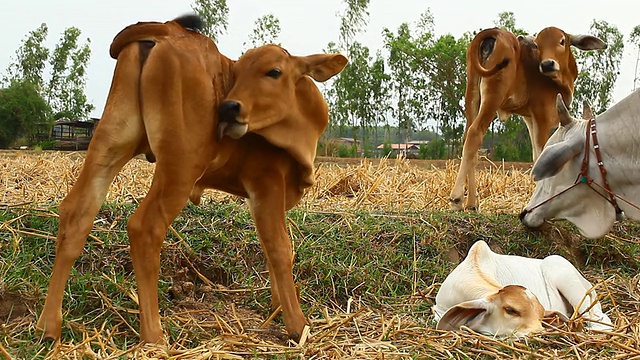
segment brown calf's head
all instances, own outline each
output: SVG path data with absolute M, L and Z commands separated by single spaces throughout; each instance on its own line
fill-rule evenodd
M 347 59 L 339 54 L 322 54 L 298 57 L 290 55 L 286 50 L 276 45 L 267 45 L 246 51 L 233 66 L 234 86 L 220 106 L 220 123 L 218 127 L 218 139 L 226 135 L 236 139 L 242 137 L 245 133 L 262 129 L 281 121 L 291 116 L 296 116 L 299 109 L 299 99 L 303 99 L 309 94 L 304 94 L 312 83 L 308 76 L 319 82 L 324 82 L 341 71 L 347 63 Z
M 540 59 L 539 71 L 550 78 L 560 86 L 567 88 L 573 93 L 574 83 L 578 75 L 578 71 L 575 59 L 571 50 L 571 45 L 583 50 L 594 50 L 606 48 L 606 43 L 596 37 L 589 35 L 575 35 L 569 34 L 558 28 L 554 27 L 547 27 L 538 33 L 535 40 L 539 53 Z

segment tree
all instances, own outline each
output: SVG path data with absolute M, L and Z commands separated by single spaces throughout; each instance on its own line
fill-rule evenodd
M 612 94 L 615 83 L 619 74 L 619 69 L 624 47 L 623 36 L 615 26 L 603 21 L 594 20 L 591 25 L 590 29 L 590 33 L 604 41 L 607 45 L 607 49 L 596 51 L 579 51 L 575 52 L 576 61 L 580 72 L 579 73 L 574 93 L 573 104 L 574 111 L 578 111 L 584 100 L 589 100 L 596 114 L 605 111 L 612 101 Z
M 640 25 L 636 25 L 630 34 L 630 39 L 632 43 L 636 46 L 637 50 L 635 70 L 634 72 L 633 89 L 634 90 L 639 86 L 638 82 L 640 81 L 639 69 L 638 65 L 640 64 Z
M 358 129 L 362 120 L 368 123 L 367 118 L 370 114 L 370 106 L 366 104 L 370 97 L 371 89 L 367 87 L 364 78 L 369 76 L 370 63 L 369 49 L 357 42 L 353 41 L 355 35 L 362 31 L 368 22 L 368 9 L 369 0 L 345 0 L 346 8 L 340 15 L 340 31 L 338 43 L 333 42 L 329 43 L 327 52 L 344 52 L 349 60 L 349 63 L 342 72 L 326 85 L 326 94 L 327 100 L 330 105 L 330 124 L 337 122 L 340 136 L 344 134 L 346 126 L 351 126 L 354 146 L 357 146 Z
M 403 130 L 405 141 L 411 138 L 411 135 L 416 128 L 415 120 L 420 118 L 422 107 L 415 107 L 419 102 L 414 99 L 416 91 L 422 91 L 425 87 L 425 78 L 415 73 L 415 68 L 412 63 L 416 60 L 407 55 L 414 47 L 411 31 L 408 23 L 402 23 L 395 34 L 387 29 L 383 29 L 383 35 L 385 39 L 385 47 L 388 51 L 389 55 L 387 60 L 389 65 L 392 80 L 391 87 L 392 92 L 391 96 L 395 102 L 393 109 L 393 115 L 397 122 L 398 126 L 398 130 Z
M 86 118 L 94 106 L 88 103 L 84 93 L 86 69 L 90 56 L 89 38 L 84 45 L 79 46 L 78 42 L 81 32 L 78 28 L 72 27 L 65 30 L 54 50 L 50 59 L 51 71 L 46 98 L 50 107 L 53 109 L 55 118 L 81 119 Z
M 192 6 L 193 11 L 197 13 L 202 18 L 203 24 L 202 33 L 210 37 L 214 42 L 217 41 L 220 36 L 226 33 L 228 25 L 228 15 L 229 11 L 226 0 L 194 0 L 194 4 Z
M 368 23 L 369 18 L 369 14 L 368 10 L 369 0 L 344 0 L 347 6 L 340 16 L 340 35 L 339 44 L 345 46 L 359 33 L 365 28 Z
M 27 144 L 31 145 L 35 140 L 33 136 L 39 124 L 46 123 L 49 118 L 50 109 L 46 102 L 39 94 L 34 84 L 29 80 L 24 79 L 22 80 L 12 80 L 7 88 L 0 89 L 0 148 L 6 148 L 12 146 L 16 140 L 26 136 Z
M 15 62 L 10 65 L 8 70 L 9 76 L 5 79 L 5 83 L 21 82 L 25 81 L 31 83 L 38 93 L 47 103 L 56 118 L 65 117 L 72 119 L 84 119 L 94 107 L 88 103 L 84 90 L 85 86 L 86 70 L 90 57 L 89 38 L 82 46 L 78 42 L 82 32 L 76 27 L 66 28 L 53 52 L 49 51 L 43 44 L 48 32 L 46 24 L 42 24 L 39 28 L 29 33 L 16 52 Z M 50 64 L 51 71 L 48 79 L 43 75 L 46 63 Z
M 16 57 L 15 62 L 9 65 L 8 72 L 8 77 L 4 78 L 4 83 L 10 83 L 16 79 L 20 79 L 28 81 L 39 91 L 43 88 L 43 74 L 49 54 L 49 50 L 44 45 L 48 32 L 48 28 L 46 23 L 42 23 L 38 28 L 28 33 L 20 48 L 16 52 Z
M 245 48 L 252 47 L 256 47 L 267 44 L 277 44 L 277 38 L 279 37 L 281 29 L 279 19 L 272 14 L 268 14 L 258 18 L 255 22 L 255 27 L 249 37 L 249 47 L 246 42 L 243 44 Z
M 462 125 L 460 121 L 464 114 L 461 102 L 463 98 L 466 80 L 465 64 L 466 48 L 469 40 L 465 37 L 458 39 L 449 34 L 437 37 L 433 34 L 434 26 L 433 15 L 428 11 L 422 14 L 414 31 L 407 23 L 401 25 L 396 34 L 384 28 L 385 46 L 389 52 L 389 65 L 391 69 L 395 93 L 393 97 L 397 99 L 396 108 L 399 127 L 405 130 L 405 138 L 410 138 L 413 132 L 429 128 L 429 121 L 436 121 L 440 132 L 444 137 L 444 143 L 449 144 L 449 157 L 455 152 L 462 136 Z

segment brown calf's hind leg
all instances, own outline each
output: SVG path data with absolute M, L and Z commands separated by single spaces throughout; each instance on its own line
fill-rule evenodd
M 42 332 L 45 339 L 56 340 L 60 338 L 62 321 L 62 304 L 64 289 L 74 262 L 82 252 L 86 238 L 93 227 L 93 221 L 105 197 L 112 180 L 122 167 L 133 155 L 132 149 L 120 148 L 110 148 L 100 145 L 100 136 L 94 140 L 94 145 L 88 152 L 80 174 L 74 186 L 59 206 L 59 226 L 55 259 L 44 308 L 35 327 Z

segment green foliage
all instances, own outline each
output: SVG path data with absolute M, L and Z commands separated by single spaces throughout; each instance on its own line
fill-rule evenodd
M 508 12 L 502 12 L 498 14 L 498 19 L 494 22 L 495 26 L 509 31 L 517 35 L 527 35 L 528 33 L 523 29 L 516 27 L 516 21 L 514 12 L 506 11 Z
M 354 147 L 343 144 L 339 144 L 336 150 L 336 156 L 341 157 L 355 157 L 356 153 L 356 151 Z
M 392 155 L 393 151 L 393 149 L 389 141 L 385 141 L 383 145 L 383 147 L 381 155 L 383 157 L 388 157 Z
M 56 141 L 54 140 L 50 140 L 46 141 L 42 141 L 37 144 L 37 145 L 40 149 L 41 150 L 53 150 L 56 144 Z
M 490 157 L 495 160 L 514 161 L 525 162 L 532 161 L 533 156 L 530 138 L 526 125 L 520 116 L 514 115 L 508 121 L 501 123 L 497 132 L 497 139 L 493 146 L 493 152 Z
M 428 11 L 421 16 L 415 31 L 407 23 L 401 24 L 396 33 L 384 28 L 385 47 L 389 52 L 389 60 L 392 76 L 393 99 L 397 99 L 394 116 L 405 133 L 406 138 L 410 139 L 416 130 L 428 128 L 428 121 L 435 121 L 440 132 L 450 147 L 450 155 L 456 153 L 460 145 L 463 129 L 462 119 L 465 112 L 460 103 L 464 96 L 466 80 L 466 49 L 468 42 L 466 35 L 458 39 L 449 34 L 437 37 L 433 34 L 433 16 Z
M 82 32 L 77 28 L 73 27 L 65 29 L 53 51 L 49 51 L 44 45 L 48 31 L 46 24 L 42 24 L 39 28 L 28 33 L 25 39 L 17 50 L 14 62 L 8 66 L 8 75 L 4 79 L 5 83 L 25 81 L 31 83 L 40 96 L 46 101 L 53 114 L 62 113 L 68 114 L 69 118 L 75 120 L 86 118 L 95 107 L 88 102 L 84 91 L 86 83 L 86 70 L 90 57 L 89 39 L 83 44 L 78 43 Z M 50 76 L 45 78 L 44 69 L 48 63 L 50 68 Z
M 33 84 L 27 80 L 12 80 L 7 88 L 0 89 L 0 148 L 7 148 L 13 145 L 16 140 L 22 137 L 27 137 L 30 144 L 35 140 L 32 136 L 36 131 L 38 124 L 45 123 L 49 120 L 50 109 L 46 102 L 42 98 Z
M 43 72 L 45 68 L 47 60 L 49 56 L 49 51 L 44 45 L 48 32 L 48 26 L 43 22 L 38 28 L 28 33 L 20 48 L 16 52 L 16 57 L 15 62 L 9 65 L 8 72 L 8 77 L 4 78 L 3 82 L 10 82 L 11 80 L 20 79 L 28 81 L 40 92 L 44 86 Z
M 584 100 L 590 101 L 596 114 L 601 113 L 607 109 L 611 103 L 613 89 L 619 74 L 619 69 L 624 47 L 623 37 L 616 26 L 603 21 L 594 20 L 591 25 L 590 30 L 590 34 L 599 38 L 607 44 L 607 48 L 603 50 L 589 51 L 575 51 L 576 62 L 580 71 L 576 84 L 573 105 L 574 111 L 578 112 L 578 107 L 581 106 Z
M 311 318 L 322 317 L 325 310 L 331 312 L 350 301 L 361 302 L 386 315 L 411 317 L 428 332 L 434 325 L 428 323 L 437 283 L 442 282 L 476 240 L 482 239 L 504 253 L 539 258 L 552 254 L 564 255 L 582 271 L 602 277 L 620 276 L 619 284 L 607 281 L 608 286 L 623 286 L 634 279 L 640 269 L 640 247 L 633 239 L 640 237 L 640 225 L 627 222 L 616 224 L 611 236 L 591 241 L 575 235 L 575 228 L 565 222 L 555 223 L 548 232 L 531 231 L 523 228 L 515 215 L 460 212 L 400 212 L 393 214 L 370 213 L 359 211 L 315 212 L 297 208 L 288 213 L 295 253 L 294 278 L 299 287 L 303 311 Z M 187 207 L 172 224 L 181 237 L 169 232 L 163 247 L 158 292 L 163 324 L 171 344 L 179 340 L 184 347 L 194 347 L 218 334 L 203 330 L 197 319 L 201 311 L 224 320 L 244 320 L 243 315 L 267 318 L 271 314 L 266 263 L 250 214 L 244 204 L 233 202 Z M 75 263 L 64 296 L 63 343 L 81 343 L 87 334 L 118 332 L 118 336 L 111 336 L 109 347 L 125 350 L 138 343 L 139 318 L 135 299 L 136 284 L 128 249 L 125 221 L 135 209 L 132 205 L 110 204 L 103 206 L 82 254 Z M 0 211 L 0 222 L 8 226 L 0 230 L 0 294 L 12 308 L 0 307 L 4 325 L 0 330 L 4 347 L 17 359 L 43 358 L 48 351 L 33 331 L 33 315 L 41 311 L 55 253 L 55 243 L 51 238 L 59 227 L 54 208 L 43 211 L 16 208 Z M 195 289 L 190 293 L 176 291 L 180 284 L 189 281 Z M 190 305 L 200 305 L 189 319 Z M 616 300 L 622 303 L 632 300 L 632 296 Z M 603 299 L 604 306 L 610 308 L 609 299 Z M 234 306 L 233 315 L 229 314 L 230 302 Z M 214 287 L 204 282 L 203 277 L 212 283 Z M 279 317 L 276 326 L 283 326 Z
M 202 19 L 204 24 L 202 31 L 202 33 L 208 36 L 215 41 L 217 41 L 221 35 L 226 33 L 228 25 L 228 17 L 229 9 L 226 0 L 194 0 L 194 4 L 192 4 L 192 10 L 198 14 Z
M 340 15 L 340 43 L 343 45 L 348 45 L 355 36 L 367 26 L 369 18 L 369 14 L 368 10 L 369 0 L 344 0 L 346 7 Z
M 421 144 L 419 148 L 419 157 L 422 159 L 442 159 L 446 157 L 447 148 L 444 138 L 435 138 L 431 140 L 426 144 Z
M 278 44 L 277 39 L 280 34 L 281 28 L 279 19 L 272 14 L 268 14 L 258 18 L 255 22 L 255 27 L 249 37 L 249 43 L 246 42 L 243 44 L 245 48 L 253 48 L 267 44 Z
M 94 106 L 88 103 L 84 91 L 86 80 L 86 68 L 90 57 L 89 38 L 83 46 L 78 43 L 81 32 L 78 28 L 72 27 L 65 30 L 54 50 L 50 59 L 50 63 L 52 68 L 47 93 L 48 103 L 56 113 L 65 113 L 68 119 L 76 120 L 86 118 Z

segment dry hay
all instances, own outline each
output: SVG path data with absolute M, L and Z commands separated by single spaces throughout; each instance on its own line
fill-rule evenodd
M 455 179 L 458 162 L 446 161 L 443 168 L 433 166 L 429 168 L 414 166 L 415 160 L 400 159 L 364 160 L 355 165 L 326 162 L 316 162 L 316 185 L 310 188 L 299 206 L 320 211 L 325 209 L 342 210 L 356 210 L 380 212 L 395 212 L 413 210 L 448 210 L 448 193 Z M 0 207 L 10 207 L 28 204 L 56 204 L 66 195 L 76 179 L 82 164 L 82 153 L 48 152 L 29 153 L 23 152 L 2 152 L 0 160 L 0 183 L 4 189 L 0 198 Z M 495 164 L 478 171 L 477 180 L 481 210 L 489 212 L 517 213 L 523 208 L 533 187 L 529 172 L 510 169 L 508 165 Z M 149 163 L 141 156 L 129 162 L 116 177 L 106 197 L 108 202 L 136 203 L 144 197 L 151 183 L 154 165 Z M 226 202 L 236 196 L 208 189 L 203 195 L 203 202 L 213 200 Z
M 495 339 L 471 331 L 449 332 L 435 330 L 424 313 L 413 314 L 419 303 L 433 300 L 438 283 L 427 289 L 420 290 L 404 304 L 382 309 L 375 309 L 356 299 L 324 310 L 322 316 L 310 319 L 313 326 L 300 344 L 282 340 L 281 325 L 271 324 L 273 316 L 263 322 L 257 317 L 242 313 L 230 302 L 228 311 L 223 314 L 203 308 L 188 308 L 180 312 L 172 309 L 162 318 L 163 323 L 171 322 L 174 328 L 196 328 L 219 335 L 194 348 L 188 347 L 189 339 L 179 336 L 168 348 L 149 345 L 136 345 L 122 351 L 115 344 L 118 327 L 86 330 L 82 341 L 57 344 L 50 353 L 40 353 L 49 358 L 88 359 L 138 358 L 143 359 L 231 359 L 258 358 L 345 359 L 411 359 L 418 353 L 425 358 L 583 358 L 588 359 L 606 357 L 621 359 L 640 359 L 640 325 L 638 314 L 640 310 L 640 274 L 631 280 L 614 275 L 598 283 L 600 293 L 610 298 L 614 305 L 615 332 L 580 332 L 581 320 L 576 318 L 568 324 L 525 339 Z M 411 161 L 404 159 L 384 159 L 378 162 L 364 160 L 357 164 L 317 163 L 317 184 L 310 189 L 299 206 L 316 211 L 350 211 L 357 210 L 388 213 L 412 210 L 443 210 L 448 208 L 448 192 L 454 181 L 457 168 L 456 162 L 447 162 L 443 168 L 414 166 Z M 63 198 L 73 184 L 81 166 L 82 153 L 43 152 L 39 153 L 0 153 L 0 183 L 3 188 L 0 207 L 38 206 L 55 204 Z M 478 185 L 481 209 L 488 212 L 517 213 L 523 208 L 533 187 L 528 171 L 513 170 L 503 165 L 494 165 L 478 171 Z M 136 203 L 144 196 L 151 181 L 154 166 L 139 158 L 130 162 L 116 178 L 107 195 L 107 201 Z M 3 325 L 3 332 L 34 331 L 35 315 L 31 314 Z M 215 191 L 206 191 L 202 201 L 238 200 L 233 196 Z M 136 313 L 136 309 L 113 308 L 105 297 L 105 311 Z M 4 342 L 0 340 L 0 357 L 10 358 Z M 81 319 L 69 319 L 65 326 L 82 327 Z M 127 324 L 125 318 L 121 317 L 125 326 L 135 332 L 137 324 Z M 615 304 L 616 297 L 629 299 L 625 304 Z

